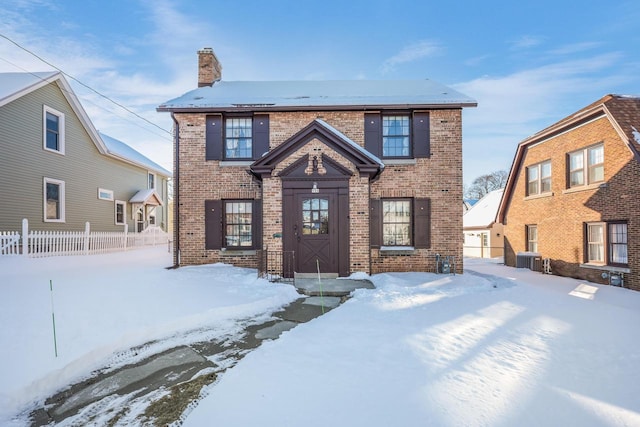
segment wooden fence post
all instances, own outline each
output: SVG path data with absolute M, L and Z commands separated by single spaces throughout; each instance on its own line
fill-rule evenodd
M 29 237 L 28 232 L 28 219 L 24 218 L 22 221 L 22 252 L 23 256 L 28 256 L 28 241 Z
M 85 226 L 84 245 L 84 255 L 88 255 L 89 253 L 89 249 L 90 223 L 86 221 Z

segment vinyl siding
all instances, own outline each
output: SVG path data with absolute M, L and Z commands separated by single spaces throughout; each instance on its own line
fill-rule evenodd
M 20 230 L 22 218 L 28 218 L 31 229 L 52 230 L 83 230 L 85 222 L 90 221 L 92 231 L 120 231 L 124 227 L 115 225 L 115 201 L 99 200 L 97 195 L 98 187 L 114 191 L 114 200 L 127 201 L 127 220 L 130 231 L 134 230 L 131 207 L 128 201 L 137 191 L 147 188 L 147 170 L 111 158 L 100 153 L 56 84 L 51 84 L 26 95 L 0 108 L 0 230 Z M 43 104 L 53 108 L 65 114 L 65 155 L 43 150 Z M 43 221 L 43 177 L 65 181 L 65 223 L 48 223 Z M 166 178 L 156 175 L 156 191 L 166 201 Z M 166 224 L 166 206 L 158 208 L 156 212 L 157 224 Z

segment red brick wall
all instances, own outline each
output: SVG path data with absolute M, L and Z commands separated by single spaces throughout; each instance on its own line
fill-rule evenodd
M 182 265 L 221 262 L 256 268 L 256 257 L 249 251 L 235 257 L 218 250 L 205 250 L 204 221 L 204 201 L 208 199 L 233 198 L 263 198 L 263 213 L 264 217 L 263 242 L 271 250 L 282 249 L 282 239 L 272 237 L 282 232 L 282 203 L 281 184 L 277 176 L 278 172 L 315 148 L 355 173 L 350 180 L 350 267 L 352 272 L 376 273 L 386 271 L 431 271 L 435 269 L 435 254 L 454 255 L 458 261 L 458 271 L 462 272 L 462 213 L 460 207 L 462 196 L 462 151 L 461 110 L 435 110 L 430 113 L 431 127 L 431 158 L 417 159 L 413 165 L 387 165 L 380 178 L 370 186 L 367 178 L 360 177 L 354 165 L 317 140 L 311 141 L 278 165 L 271 178 L 264 179 L 261 187 L 246 172 L 247 166 L 236 167 L 222 166 L 219 161 L 205 161 L 205 115 L 176 113 L 180 132 L 180 173 L 179 182 L 180 260 Z M 419 249 L 408 255 L 393 256 L 369 249 L 369 199 L 382 197 L 411 197 L 431 199 L 431 249 Z M 275 148 L 317 118 L 321 118 L 360 145 L 364 145 L 364 112 L 284 112 L 270 114 L 270 149 Z
M 613 220 L 628 220 L 628 230 L 630 274 L 625 274 L 625 286 L 640 290 L 640 277 L 637 272 L 637 261 L 640 255 L 640 226 L 639 222 L 640 200 L 637 196 L 636 185 L 640 176 L 640 167 L 607 118 L 604 117 L 533 146 L 526 150 L 517 178 L 505 222 L 505 235 L 507 250 L 504 258 L 507 265 L 515 266 L 515 253 L 526 250 L 525 225 L 536 224 L 538 228 L 538 250 L 542 257 L 551 259 L 553 273 L 605 284 L 601 276 L 602 272 L 608 270 L 581 267 L 585 260 L 584 237 L 584 223 Z M 566 154 L 600 142 L 604 143 L 606 189 L 596 185 L 574 190 L 567 190 L 566 177 Z M 552 195 L 547 197 L 526 197 L 526 167 L 550 159 L 552 163 Z

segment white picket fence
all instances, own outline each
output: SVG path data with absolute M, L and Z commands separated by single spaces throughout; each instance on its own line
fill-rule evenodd
M 85 255 L 106 253 L 126 250 L 143 246 L 169 244 L 169 235 L 158 227 L 149 227 L 140 233 L 129 233 L 126 224 L 123 232 L 90 232 L 90 223 L 86 222 L 84 231 L 47 231 L 29 230 L 27 219 L 23 219 L 22 232 L 0 232 L 0 255 L 23 255 L 33 257 L 40 257 L 74 255 Z

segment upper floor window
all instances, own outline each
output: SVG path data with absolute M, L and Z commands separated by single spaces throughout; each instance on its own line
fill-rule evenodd
M 382 151 L 383 157 L 408 157 L 410 154 L 410 121 L 408 115 L 395 115 L 391 116 L 382 116 Z
M 533 195 L 551 192 L 551 161 L 546 161 L 527 168 L 527 195 Z
M 569 187 L 573 187 L 591 184 L 604 181 L 604 147 L 602 143 L 585 149 L 573 152 L 568 154 L 569 183 Z
M 44 222 L 65 222 L 65 182 L 58 180 L 48 178 L 44 178 L 44 208 L 43 206 L 44 214 Z
M 148 172 L 148 189 L 155 189 L 155 174 Z
M 382 205 L 382 236 L 383 240 L 382 244 L 386 246 L 411 246 L 411 220 L 412 216 L 411 211 L 411 200 L 383 200 Z
M 65 154 L 65 118 L 64 114 L 56 110 L 45 105 L 43 108 L 43 148 L 48 151 L 52 151 L 61 154 Z
M 251 159 L 253 151 L 252 144 L 252 118 L 248 117 L 225 118 L 224 155 L 226 159 Z

